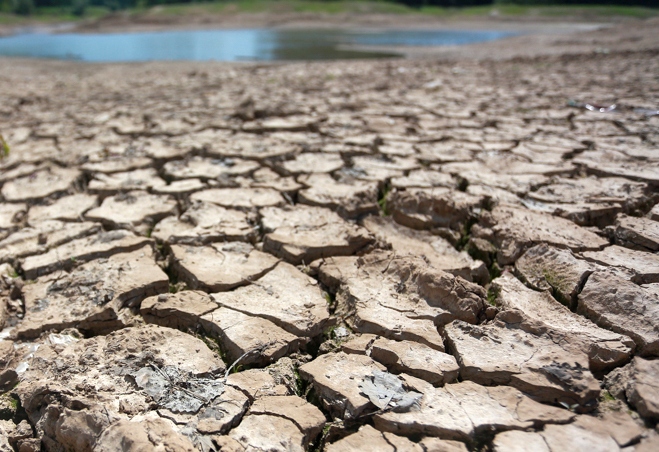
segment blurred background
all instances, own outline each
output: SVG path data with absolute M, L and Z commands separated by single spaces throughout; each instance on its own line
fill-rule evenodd
M 523 36 L 534 36 L 532 40 L 518 40 L 514 47 L 518 53 L 526 46 L 534 46 L 533 53 L 548 52 L 559 44 L 565 52 L 565 42 L 550 44 L 547 38 L 606 28 L 617 23 L 651 19 L 659 15 L 659 0 L 314 0 L 212 0 L 206 1 L 172 0 L 0 0 L 0 56 L 51 58 L 95 62 L 117 62 L 167 60 L 227 61 L 321 60 L 434 56 L 458 46 L 485 43 Z M 469 52 L 487 55 L 493 47 L 471 47 Z M 511 56 L 502 46 L 496 54 Z M 638 39 L 645 40 L 644 31 Z
M 56 20 L 73 20 L 80 17 L 95 18 L 118 12 L 131 15 L 174 15 L 217 14 L 239 12 L 358 13 L 419 13 L 437 15 L 477 15 L 488 14 L 519 15 L 531 14 L 539 16 L 566 15 L 600 15 L 643 16 L 656 13 L 646 9 L 659 7 L 659 0 L 383 0 L 379 1 L 329 0 L 211 0 L 207 1 L 173 0 L 1 0 L 0 7 L 3 22 L 20 20 L 17 16 Z

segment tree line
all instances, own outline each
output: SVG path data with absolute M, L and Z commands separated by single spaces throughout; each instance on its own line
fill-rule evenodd
M 59 8 L 79 16 L 84 15 L 85 11 L 88 6 L 104 7 L 112 11 L 138 7 L 147 7 L 168 4 L 178 4 L 208 2 L 221 2 L 227 0 L 0 0 L 3 11 L 7 11 L 22 15 L 32 14 L 38 8 Z M 414 8 L 429 6 L 452 8 L 501 4 L 513 4 L 529 6 L 574 5 L 607 5 L 659 7 L 659 0 L 387 0 L 392 2 L 399 3 Z M 337 0 L 318 0 L 331 2 Z

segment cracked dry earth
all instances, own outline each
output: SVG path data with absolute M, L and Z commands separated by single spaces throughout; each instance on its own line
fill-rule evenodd
M 649 50 L 487 62 L 380 61 L 255 65 L 176 63 L 109 65 L 16 61 L 0 77 L 0 114 L 10 155 L 0 163 L 0 325 L 0 450 L 323 451 L 659 451 L 659 229 L 659 117 L 644 113 L 659 106 L 659 54 Z M 619 107 L 605 114 L 568 106 L 569 99 Z

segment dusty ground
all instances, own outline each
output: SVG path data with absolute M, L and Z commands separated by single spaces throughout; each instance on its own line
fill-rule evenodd
M 555 55 L 509 58 L 487 46 L 464 48 L 464 56 L 485 52 L 502 60 L 414 60 L 280 64 L 159 63 L 112 65 L 6 60 L 0 79 L 0 116 L 10 155 L 1 162 L 0 245 L 1 278 L 0 403 L 0 450 L 329 450 L 655 451 L 659 446 L 656 424 L 659 417 L 659 154 L 659 65 L 656 23 L 588 33 Z

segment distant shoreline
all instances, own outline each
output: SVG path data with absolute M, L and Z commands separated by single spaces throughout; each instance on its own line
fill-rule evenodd
M 346 3 L 329 3 L 321 1 L 294 2 L 283 0 L 274 3 L 263 0 L 236 0 L 224 3 L 178 4 L 156 6 L 145 9 L 130 9 L 113 12 L 96 8 L 89 9 L 87 16 L 78 19 L 63 10 L 57 13 L 39 12 L 32 16 L 17 16 L 0 13 L 0 36 L 14 33 L 18 30 L 35 29 L 56 32 L 62 30 L 84 32 L 115 32 L 195 29 L 248 28 L 347 28 L 364 27 L 409 29 L 444 27 L 458 28 L 506 30 L 529 32 L 546 29 L 558 23 L 584 27 L 605 23 L 636 22 L 645 18 L 659 15 L 659 10 L 628 8 L 633 11 L 625 11 L 604 7 L 579 7 L 559 8 L 517 7 L 511 9 L 504 6 L 455 8 L 440 8 L 426 7 L 417 10 L 397 3 L 376 2 L 365 0 Z
M 400 54 L 408 58 L 428 58 L 450 60 L 497 60 L 521 57 L 580 54 L 596 52 L 629 51 L 659 48 L 659 37 L 656 31 L 659 21 L 659 17 L 647 19 L 629 19 L 618 21 L 600 22 L 569 20 L 565 18 L 528 17 L 449 17 L 415 14 L 384 14 L 372 13 L 352 15 L 341 13 L 334 14 L 314 13 L 247 13 L 237 12 L 204 16 L 184 14 L 179 17 L 167 15 L 139 15 L 119 14 L 92 20 L 72 23 L 34 24 L 19 28 L 57 33 L 62 32 L 92 33 L 141 32 L 180 30 L 267 28 L 276 29 L 369 29 L 376 30 L 399 29 L 435 29 L 512 31 L 522 35 L 488 42 L 455 46 L 417 47 L 385 46 L 367 49 L 380 52 Z M 17 28 L 9 29 L 5 24 L 0 30 L 6 33 Z M 359 51 L 365 48 L 352 48 Z

